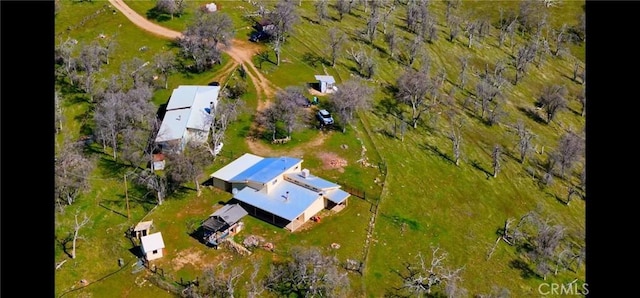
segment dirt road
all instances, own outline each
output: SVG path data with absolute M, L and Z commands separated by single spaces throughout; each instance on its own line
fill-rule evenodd
M 259 112 L 268 106 L 276 91 L 280 88 L 268 80 L 253 64 L 252 57 L 264 49 L 258 44 L 252 43 L 248 41 L 233 39 L 230 46 L 223 49 L 234 61 L 230 64 L 225 66 L 214 79 L 218 81 L 222 81 L 228 77 L 239 65 L 243 66 L 248 76 L 252 81 L 256 89 L 258 103 L 257 110 Z M 171 39 L 175 39 L 181 37 L 183 33 L 163 27 L 152 22 L 140 15 L 132 9 L 121 0 L 108 0 L 112 5 L 121 12 L 133 23 L 139 27 L 151 33 L 164 38 Z M 247 138 L 247 142 L 251 150 L 260 148 L 263 153 L 267 154 L 268 147 L 258 143 L 250 138 Z M 251 129 L 252 131 L 256 131 L 260 130 L 254 122 Z
M 230 66 L 225 67 L 227 73 L 234 69 L 239 65 L 243 65 L 248 75 L 256 87 L 257 91 L 257 95 L 259 102 L 259 110 L 264 106 L 264 102 L 269 100 L 279 88 L 272 83 L 259 72 L 252 61 L 252 57 L 258 53 L 263 48 L 259 45 L 246 41 L 233 39 L 230 47 L 223 49 L 234 61 Z M 139 27 L 151 33 L 164 38 L 171 39 L 175 39 L 182 36 L 181 32 L 176 31 L 163 27 L 152 22 L 140 15 L 132 9 L 121 0 L 108 0 L 112 5 L 121 12 L 132 22 Z

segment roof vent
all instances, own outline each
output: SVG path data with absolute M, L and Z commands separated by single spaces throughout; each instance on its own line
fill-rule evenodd
M 304 178 L 308 178 L 309 176 L 309 170 L 307 169 L 303 169 L 302 172 L 302 177 Z

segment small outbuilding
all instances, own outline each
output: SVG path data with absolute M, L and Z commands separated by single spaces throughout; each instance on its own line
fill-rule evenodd
M 337 90 L 337 87 L 335 87 L 335 80 L 333 76 L 325 75 L 315 75 L 315 79 L 318 80 L 319 87 L 319 91 L 323 93 L 331 93 Z
M 204 240 L 209 244 L 216 246 L 225 238 L 236 234 L 241 231 L 244 225 L 240 220 L 249 213 L 239 205 L 241 204 L 230 204 L 222 207 L 209 216 L 207 220 L 203 221 L 202 226 L 204 233 Z
M 152 155 L 153 159 L 152 165 L 152 169 L 155 171 L 164 170 L 166 162 L 165 161 L 165 157 L 163 153 L 157 153 Z
M 135 237 L 140 241 L 141 237 L 146 236 L 150 234 L 150 230 L 153 225 L 153 221 L 149 221 L 144 221 L 140 222 L 135 226 L 133 230 Z
M 155 233 L 141 237 L 141 250 L 146 260 L 149 261 L 157 259 L 162 257 L 165 246 L 162 236 L 160 232 Z

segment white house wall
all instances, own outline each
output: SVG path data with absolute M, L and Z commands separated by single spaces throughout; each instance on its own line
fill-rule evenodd
M 155 254 L 151 251 L 146 254 L 146 257 L 148 261 L 154 260 L 162 257 L 163 255 L 163 249 L 161 248 L 162 249 L 158 249 Z

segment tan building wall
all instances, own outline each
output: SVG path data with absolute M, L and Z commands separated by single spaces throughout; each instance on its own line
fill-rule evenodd
M 325 208 L 324 198 L 321 196 L 319 196 L 305 211 L 303 215 L 304 215 L 303 220 L 305 222 L 322 210 Z

